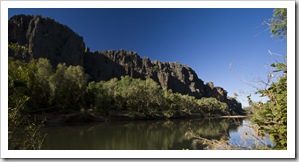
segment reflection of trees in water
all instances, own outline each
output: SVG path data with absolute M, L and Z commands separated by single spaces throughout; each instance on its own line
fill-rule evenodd
M 121 122 L 103 123 L 95 125 L 74 126 L 50 128 L 46 129 L 48 135 L 46 140 L 44 149 L 95 149 L 102 150 L 100 149 L 119 150 L 152 150 L 175 149 L 180 150 L 184 148 L 191 149 L 205 149 L 201 142 L 194 145 L 194 140 L 185 135 L 189 132 L 193 132 L 203 137 L 210 139 L 220 139 L 226 136 L 231 129 L 236 128 L 231 120 L 224 119 L 220 120 L 212 119 L 214 120 L 169 120 L 167 121 Z
M 241 124 L 242 123 L 242 119 L 209 119 L 202 121 L 198 121 L 196 125 L 193 124 L 194 128 L 192 128 L 188 131 L 185 133 L 185 137 L 190 140 L 192 141 L 192 149 L 199 149 L 197 148 L 206 149 L 215 149 L 210 147 L 216 147 L 216 145 L 213 144 L 219 143 L 217 144 L 223 143 L 223 144 L 228 142 L 229 138 L 229 132 L 232 131 L 236 131 Z

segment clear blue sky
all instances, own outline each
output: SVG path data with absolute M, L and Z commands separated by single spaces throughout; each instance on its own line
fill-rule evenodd
M 14 15 L 19 14 L 41 15 L 45 17 L 50 17 L 63 24 L 67 25 L 74 31 L 84 38 L 85 44 L 93 51 L 99 50 L 122 49 L 130 51 L 135 51 L 142 57 L 148 57 L 152 60 L 159 60 L 165 62 L 170 62 L 177 61 L 182 64 L 186 64 L 195 70 L 199 78 L 206 82 L 213 81 L 215 86 L 220 86 L 227 90 L 229 96 L 233 96 L 235 91 L 240 97 L 237 99 L 242 102 L 243 106 L 248 106 L 246 96 L 256 90 L 252 87 L 247 85 L 243 81 L 253 84 L 258 85 L 255 81 L 259 78 L 265 79 L 270 71 L 269 66 L 275 60 L 269 55 L 268 50 L 274 53 L 282 54 L 286 54 L 286 40 L 282 41 L 271 37 L 269 30 L 264 31 L 268 26 L 262 25 L 262 21 L 271 18 L 273 13 L 273 9 L 9 9 L 9 18 Z M 253 100 L 259 100 L 254 95 Z M 277 56 L 276 59 L 281 60 Z

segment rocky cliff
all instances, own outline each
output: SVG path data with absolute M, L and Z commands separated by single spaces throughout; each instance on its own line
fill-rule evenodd
M 29 55 L 33 58 L 48 58 L 54 66 L 61 62 L 71 65 L 83 65 L 83 60 L 85 49 L 85 45 L 83 41 L 83 38 L 79 36 L 66 26 L 59 23 L 49 18 L 43 18 L 40 16 L 34 16 L 18 15 L 11 18 L 8 23 L 9 27 L 8 36 L 9 43 L 17 43 L 28 48 Z
M 96 80 L 107 80 L 113 77 L 119 77 L 124 75 L 128 75 L 133 78 L 142 78 L 140 79 L 150 78 L 154 80 L 160 84 L 164 88 L 172 89 L 173 92 L 178 92 L 183 94 L 187 94 L 200 98 L 205 96 L 205 86 L 203 81 L 197 77 L 196 73 L 188 66 L 183 66 L 177 62 L 168 62 L 152 61 L 148 58 L 140 58 L 136 52 L 120 50 L 119 51 L 111 50 L 106 51 L 94 52 L 92 53 L 90 52 L 85 55 L 85 60 L 84 65 L 89 74 Z
M 69 65 L 80 65 L 84 67 L 87 73 L 91 76 L 92 80 L 98 81 L 103 80 L 108 80 L 115 77 L 120 78 L 121 76 L 128 75 L 134 78 L 142 78 L 140 79 L 150 78 L 156 81 L 164 88 L 172 89 L 172 91 L 193 96 L 197 98 L 208 97 L 213 97 L 228 104 L 232 111 L 239 113 L 242 111 L 241 104 L 234 99 L 227 96 L 227 92 L 222 87 L 214 87 L 213 83 L 210 82 L 206 84 L 200 79 L 198 77 L 194 70 L 184 64 L 184 66 L 177 62 L 168 62 L 152 61 L 148 58 L 141 58 L 136 52 L 121 50 L 117 51 L 113 50 L 99 51 L 91 52 L 86 48 L 82 37 L 75 33 L 69 28 L 49 18 L 43 18 L 40 16 L 16 15 L 9 20 L 9 26 L 8 37 L 9 43 L 17 43 L 28 48 L 28 53 L 31 58 L 48 58 L 53 66 L 63 62 Z

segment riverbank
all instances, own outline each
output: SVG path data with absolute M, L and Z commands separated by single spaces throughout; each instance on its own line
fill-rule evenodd
M 69 124 L 77 124 L 84 123 L 101 122 L 122 121 L 135 121 L 156 120 L 180 119 L 207 119 L 228 118 L 245 118 L 249 117 L 245 115 L 221 116 L 204 116 L 200 114 L 194 114 L 172 118 L 167 118 L 162 114 L 157 114 L 147 115 L 140 113 L 135 113 L 124 111 L 110 111 L 105 117 L 101 114 L 90 112 L 83 112 L 61 113 L 44 113 L 35 115 L 35 119 L 39 121 L 44 121 L 45 126 L 46 125 L 50 125 Z

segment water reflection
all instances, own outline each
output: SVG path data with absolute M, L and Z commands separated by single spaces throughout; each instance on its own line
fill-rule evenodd
M 235 130 L 229 132 L 230 138 L 228 142 L 229 145 L 235 147 L 237 147 L 243 149 L 265 149 L 273 147 L 275 145 L 266 137 L 268 136 L 260 136 L 258 132 L 258 126 L 253 124 L 247 120 L 243 120 L 242 126 Z
M 174 150 L 191 149 L 204 149 L 207 147 L 201 142 L 194 142 L 195 138 L 188 136 L 188 132 L 192 132 L 198 136 L 211 140 L 229 139 L 229 134 L 232 132 L 237 132 L 239 127 L 242 125 L 242 119 L 237 120 L 235 119 L 213 119 L 209 120 L 179 120 L 157 121 L 147 121 L 125 122 L 115 122 L 81 125 L 48 127 L 44 130 L 47 134 L 44 144 L 43 149 L 50 150 L 161 150 L 170 149 Z

